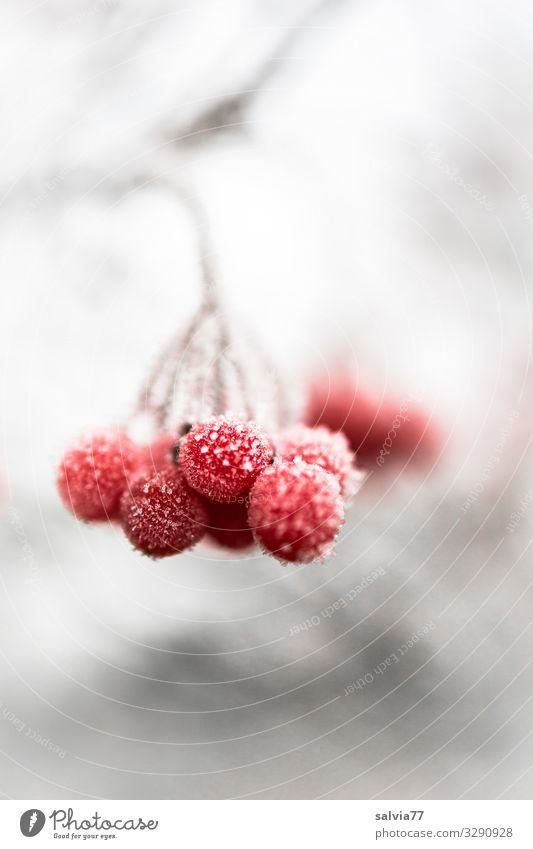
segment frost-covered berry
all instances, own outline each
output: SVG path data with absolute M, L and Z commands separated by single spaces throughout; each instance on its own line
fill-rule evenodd
M 143 446 L 142 453 L 142 465 L 144 470 L 156 472 L 173 465 L 174 459 L 174 454 L 178 439 L 176 433 L 162 431 L 150 444 Z
M 235 497 L 249 491 L 258 474 L 271 462 L 273 454 L 272 446 L 267 436 L 254 422 L 218 416 L 193 426 L 180 442 L 179 461 L 190 486 L 211 500 L 228 503 Z
M 64 503 L 78 518 L 88 520 L 98 520 L 115 518 L 118 512 L 120 498 L 127 484 L 127 480 L 137 467 L 139 460 L 139 448 L 124 433 L 110 432 L 85 436 L 65 453 L 59 466 L 57 480 L 58 491 Z
M 325 558 L 332 552 L 336 537 L 343 522 L 344 514 L 339 482 L 335 477 L 317 465 L 311 465 L 298 461 L 291 462 L 281 461 L 263 471 L 256 481 L 250 493 L 248 519 L 256 540 L 261 547 L 282 561 L 306 563 Z
M 207 519 L 207 512 L 199 496 L 188 487 L 181 471 L 176 466 L 170 466 L 148 477 L 137 477 L 123 496 L 120 509 L 122 525 L 126 535 L 135 548 L 155 558 L 163 557 L 179 553 L 196 544 L 204 536 Z
M 253 533 L 248 525 L 248 509 L 244 499 L 235 503 L 225 504 L 213 501 L 205 501 L 208 515 L 207 537 L 225 548 L 236 550 L 241 550 L 251 547 L 254 543 Z
M 311 428 L 303 425 L 298 425 L 284 433 L 279 446 L 279 454 L 282 460 L 300 460 L 306 463 L 318 465 L 335 476 L 339 481 L 343 495 L 348 497 L 354 494 L 361 475 L 354 468 L 353 456 L 346 436 L 340 432 L 335 433 L 325 426 Z

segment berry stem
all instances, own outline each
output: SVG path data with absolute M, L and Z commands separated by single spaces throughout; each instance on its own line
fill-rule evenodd
M 257 419 L 260 405 L 252 404 L 248 372 L 236 354 L 228 321 L 221 307 L 217 276 L 214 269 L 209 226 L 205 210 L 196 196 L 173 182 L 172 187 L 177 192 L 190 213 L 194 223 L 198 247 L 201 281 L 201 302 L 185 329 L 174 335 L 158 357 L 145 383 L 131 417 L 146 413 L 158 429 L 178 426 L 186 421 L 199 421 L 206 416 L 220 415 L 237 410 L 249 419 Z M 284 391 L 264 353 L 256 343 L 245 359 L 247 367 L 255 360 L 258 367 L 258 375 L 264 373 L 273 384 L 272 407 L 278 426 L 286 424 L 288 405 Z M 254 395 L 260 390 L 253 386 Z
M 203 304 L 208 306 L 213 311 L 219 307 L 219 295 L 217 281 L 212 261 L 212 243 L 208 221 L 204 208 L 196 196 L 190 192 L 180 189 L 180 195 L 194 222 L 197 235 L 198 250 L 200 259 Z

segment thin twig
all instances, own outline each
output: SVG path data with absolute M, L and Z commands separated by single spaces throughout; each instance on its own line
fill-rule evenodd
M 294 24 L 286 29 L 277 45 L 264 61 L 251 75 L 248 83 L 237 92 L 221 96 L 214 104 L 210 105 L 185 128 L 176 128 L 170 136 L 180 144 L 196 144 L 214 131 L 221 131 L 241 128 L 244 115 L 258 94 L 264 90 L 269 80 L 278 72 L 280 63 L 305 32 L 315 29 L 310 23 L 327 8 L 337 4 L 340 0 L 321 0 L 310 10 L 305 13 L 298 24 Z

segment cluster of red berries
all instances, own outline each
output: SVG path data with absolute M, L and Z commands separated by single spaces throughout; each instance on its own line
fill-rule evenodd
M 66 506 L 81 520 L 117 519 L 134 547 L 155 558 L 180 553 L 205 537 L 223 547 L 236 550 L 255 544 L 282 561 L 308 563 L 329 556 L 344 519 L 344 501 L 354 493 L 361 476 L 355 469 L 352 452 L 344 435 L 324 428 L 299 426 L 283 435 L 275 453 L 271 440 L 255 422 L 220 415 L 183 429 L 181 434 L 163 433 L 149 446 L 139 446 L 122 432 L 96 435 L 84 439 L 66 453 L 59 467 L 58 490 Z

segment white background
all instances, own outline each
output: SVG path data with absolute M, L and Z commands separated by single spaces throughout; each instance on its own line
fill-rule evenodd
M 329 2 L 313 15 L 313 2 L 85 2 L 4 0 L 0 28 L 2 128 L 0 166 L 2 589 L 0 605 L 0 791 L 6 798 L 419 798 L 529 798 L 532 791 L 531 543 L 530 376 L 533 173 L 531 10 L 528 3 Z M 326 374 L 339 350 L 368 385 L 397 399 L 413 392 L 444 433 L 440 466 L 416 476 L 396 473 L 359 496 L 331 563 L 287 570 L 257 554 L 238 562 L 204 550 L 156 564 L 135 554 L 116 529 L 84 526 L 65 513 L 54 488 L 55 463 L 68 439 L 125 415 L 154 355 L 198 302 L 198 260 L 194 229 L 171 179 L 199 195 L 208 213 L 219 274 L 228 306 L 268 347 L 298 391 L 308 370 Z M 218 98 L 252 88 L 265 61 L 269 70 L 233 128 L 184 138 Z M 344 611 L 291 638 L 290 630 L 345 594 L 379 565 L 386 573 Z M 348 697 L 343 689 L 381 663 L 428 621 L 436 627 L 384 675 Z M 513 534 L 505 529 L 522 502 L 527 505 Z M 479 482 L 483 484 L 469 510 L 461 509 Z

